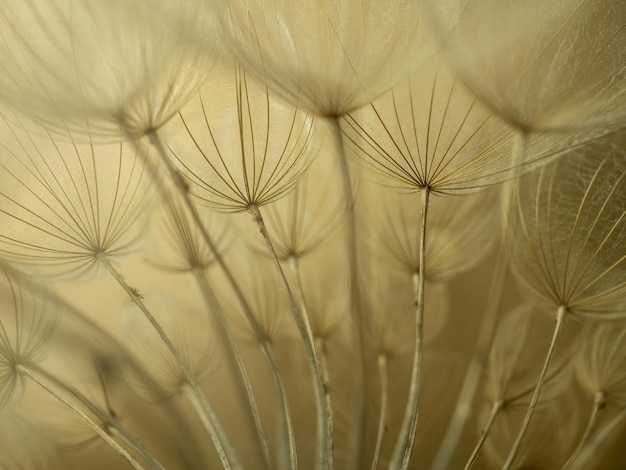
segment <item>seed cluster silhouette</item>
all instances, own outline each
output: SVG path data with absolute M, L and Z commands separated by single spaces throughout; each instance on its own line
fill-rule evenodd
M 179 0 L 20 0 L 0 4 L 0 469 L 392 469 L 625 469 L 626 465 L 626 320 L 626 3 L 620 0 Z

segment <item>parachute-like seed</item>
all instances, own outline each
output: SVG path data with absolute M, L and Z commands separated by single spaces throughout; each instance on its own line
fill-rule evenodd
M 129 143 L 105 144 L 83 144 L 55 139 L 50 134 L 39 136 L 26 132 L 22 126 L 9 122 L 15 115 L 3 115 L 1 123 L 2 141 L 0 148 L 0 253 L 34 272 L 51 276 L 77 277 L 96 273 L 98 269 L 97 258 L 102 254 L 114 261 L 136 250 L 146 224 L 151 191 L 150 172 L 142 162 L 136 147 Z
M 524 131 L 558 130 L 596 125 L 605 125 L 622 121 L 626 114 L 626 85 L 624 64 L 626 60 L 626 4 L 618 0 L 567 0 L 547 2 L 536 0 L 528 2 L 502 2 L 498 0 L 453 0 L 446 2 L 428 0 L 429 10 L 434 21 L 442 47 L 452 65 L 472 91 L 484 102 L 515 127 Z
M 175 163 L 188 181 L 190 194 L 202 204 L 224 211 L 244 211 L 251 207 L 264 205 L 279 198 L 291 189 L 310 163 L 318 148 L 314 119 L 297 108 L 279 102 L 269 94 L 267 88 L 251 79 L 240 66 L 225 66 L 215 73 L 200 91 L 197 97 L 180 111 L 179 118 L 167 127 L 172 139 L 171 150 Z
M 0 9 L 0 63 L 0 99 L 59 133 L 81 140 L 115 140 L 138 137 L 163 125 L 195 92 L 214 62 L 219 39 L 217 27 L 202 28 L 205 39 L 204 48 L 190 47 L 173 28 L 174 20 L 190 19 L 191 14 L 159 2 L 94 1 L 52 0 L 41 2 L 29 0 L 22 2 L 5 2 Z
M 574 151 L 539 171 L 521 178 L 516 184 L 514 206 L 507 229 L 508 244 L 513 264 L 521 280 L 539 300 L 552 307 L 565 306 L 569 314 L 582 319 L 596 320 L 624 318 L 626 301 L 626 190 L 625 139 L 622 133 Z
M 281 1 L 268 2 L 257 0 L 218 0 L 215 7 L 222 18 L 226 42 L 230 45 L 238 59 L 265 81 L 279 95 L 315 114 L 326 116 L 339 116 L 358 108 L 390 88 L 410 71 L 420 65 L 434 50 L 434 42 L 429 33 L 422 1 L 375 0 L 353 1 L 306 0 L 296 3 Z

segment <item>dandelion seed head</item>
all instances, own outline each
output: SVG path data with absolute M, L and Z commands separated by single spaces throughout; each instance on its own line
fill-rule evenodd
M 292 188 L 317 153 L 319 144 L 314 119 L 297 108 L 282 103 L 268 94 L 267 88 L 256 82 L 240 67 L 229 64 L 215 73 L 212 80 L 207 82 L 201 90 L 196 100 L 181 110 L 177 119 L 168 130 L 175 138 L 171 148 L 174 161 L 190 185 L 190 193 L 198 202 L 223 211 L 246 211 L 250 205 L 261 206 L 279 198 Z
M 434 51 L 434 42 L 430 35 L 421 2 L 377 0 L 354 1 L 302 1 L 295 3 L 286 1 L 266 2 L 255 0 L 226 0 L 217 3 L 224 25 L 225 41 L 239 59 L 267 83 L 278 94 L 315 114 L 326 116 L 339 116 L 356 109 L 385 91 L 428 57 Z
M 136 249 L 147 219 L 151 190 L 149 169 L 139 158 L 137 148 L 130 143 L 104 144 L 83 144 L 56 139 L 50 134 L 39 136 L 28 133 L 22 126 L 12 123 L 5 117 L 2 124 L 2 154 L 0 160 L 2 188 L 0 192 L 0 252 L 31 271 L 39 274 L 55 276 L 77 276 L 98 273 L 98 256 L 105 255 L 114 261 Z
M 574 0 L 551 2 L 500 2 L 496 0 L 458 1 L 445 2 L 428 1 L 429 9 L 438 30 L 443 49 L 452 65 L 472 91 L 500 115 L 516 127 L 525 130 L 548 130 L 584 127 L 623 120 L 626 89 L 624 78 L 624 66 L 626 38 L 624 23 L 626 12 L 623 2 L 608 0 L 593 2 Z
M 205 36 L 215 36 L 215 44 L 200 51 L 183 46 L 167 21 L 173 19 L 172 9 L 164 8 L 165 2 L 130 2 L 114 0 L 105 3 L 97 1 L 52 0 L 44 3 L 29 1 L 7 2 L 0 11 L 0 23 L 4 26 L 0 41 L 0 55 L 3 65 L 0 75 L 0 99 L 47 126 L 78 138 L 109 140 L 139 136 L 162 125 L 189 97 L 213 63 L 218 42 L 216 29 L 205 31 Z
M 603 392 L 608 402 L 622 406 L 626 401 L 626 349 L 624 345 L 626 338 L 626 330 L 623 323 L 595 325 L 588 327 L 575 361 L 576 373 L 579 381 L 586 391 L 590 393 Z
M 525 284 L 544 302 L 553 306 L 564 305 L 575 316 L 586 319 L 618 318 L 623 315 L 626 259 L 622 250 L 626 234 L 626 177 L 622 144 L 623 136 L 619 134 L 575 150 L 548 166 L 523 178 L 517 183 L 515 205 L 507 232 L 513 264 Z

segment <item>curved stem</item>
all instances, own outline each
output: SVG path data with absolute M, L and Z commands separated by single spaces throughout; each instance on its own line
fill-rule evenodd
M 322 377 L 326 401 L 329 412 L 329 416 L 331 416 L 330 425 L 331 429 L 331 433 L 333 432 L 332 409 L 332 397 L 330 391 L 330 374 L 326 355 L 325 346 L 325 342 L 324 338 L 319 337 L 315 337 L 314 343 L 319 354 L 320 368 L 322 373 Z
M 140 441 L 122 426 L 112 414 L 112 410 L 105 411 L 104 409 L 92 401 L 81 392 L 73 387 L 65 384 L 55 376 L 36 364 L 32 364 L 27 367 L 33 373 L 46 380 L 55 387 L 71 394 L 77 398 L 79 402 L 95 415 L 100 420 L 105 423 L 109 432 L 122 440 L 146 461 L 152 469 L 160 470 L 164 470 L 164 468 L 155 456 L 148 450 L 144 446 Z
M 584 432 L 577 446 L 567 461 L 562 468 L 564 470 L 568 468 L 577 458 L 581 451 L 587 443 L 597 420 L 598 414 L 601 409 L 606 406 L 606 397 L 604 391 L 597 391 L 594 396 L 594 402 L 588 423 Z
M 279 398 L 281 405 L 281 414 L 285 414 L 284 421 L 289 438 L 292 466 L 296 461 L 295 444 L 284 386 L 280 373 L 273 358 L 273 352 L 268 348 L 264 334 L 254 315 L 253 311 L 238 283 L 223 258 L 217 246 L 209 234 L 201 220 L 196 207 L 192 202 L 188 192 L 188 187 L 182 176 L 174 166 L 168 157 L 165 148 L 155 131 L 148 134 L 151 143 L 157 151 L 161 163 L 166 169 L 167 173 L 182 199 L 185 207 L 191 216 L 195 226 L 199 231 L 202 238 L 212 252 L 216 263 L 226 278 L 243 310 L 244 314 L 256 337 L 272 376 L 276 394 Z M 163 191 L 164 197 L 168 197 L 163 185 L 156 186 Z M 142 153 L 147 163 L 150 163 L 146 155 Z
M 472 410 L 471 405 L 474 398 L 491 345 L 495 329 L 498 309 L 502 296 L 506 274 L 506 265 L 502 250 L 499 249 L 490 285 L 489 294 L 484 316 L 482 320 L 478 339 L 473 357 L 466 371 L 463 383 L 455 408 L 454 414 L 450 421 L 445 434 L 442 440 L 431 470 L 444 470 L 448 469 L 461 435 Z
M 194 408 L 209 434 L 214 444 L 224 468 L 229 469 L 233 467 L 241 468 L 238 457 L 232 449 L 222 426 L 207 400 L 199 385 L 182 357 L 161 326 L 142 300 L 142 296 L 134 289 L 128 285 L 121 275 L 110 262 L 104 253 L 100 253 L 97 258 L 129 296 L 155 330 L 173 357 L 185 378 L 188 386 L 192 393 L 185 393 L 185 397 L 193 400 Z
M 547 371 L 551 362 L 562 328 L 567 310 L 567 306 L 560 306 L 557 312 L 556 323 L 549 349 L 535 389 L 521 428 L 504 465 L 503 470 L 509 470 L 511 467 L 520 448 L 523 439 L 530 423 L 531 419 L 545 380 Z
M 319 357 L 325 395 L 327 406 L 330 411 L 329 416 L 329 423 L 331 435 L 333 434 L 332 407 L 332 398 L 330 394 L 330 376 L 327 362 L 324 351 L 324 340 L 318 337 L 315 337 L 315 344 Z M 296 284 L 300 302 L 302 313 L 309 323 L 310 325 L 310 318 L 307 307 L 304 291 L 300 267 L 298 260 L 295 256 L 291 256 L 288 260 L 290 266 L 296 280 Z
M 522 175 L 522 169 L 526 156 L 526 147 L 528 138 L 528 134 L 526 130 L 519 128 L 515 130 L 513 137 L 512 162 L 512 171 L 511 178 L 506 181 L 503 189 L 502 198 L 502 208 L 504 220 L 508 220 L 514 205 L 514 197 L 516 189 L 516 183 Z M 501 229 L 503 233 L 506 231 L 507 224 L 501 224 Z
M 286 441 L 288 446 L 289 468 L 293 470 L 298 468 L 297 461 L 297 452 L 292 420 L 284 384 L 278 368 L 273 350 L 271 344 L 264 340 L 259 345 L 270 370 L 276 391 L 277 389 L 277 404 L 276 411 L 278 423 L 284 423 L 284 426 L 277 426 L 278 442 L 282 446 Z M 287 468 L 287 460 L 283 458 L 279 468 Z M 281 452 L 280 455 L 284 455 L 288 452 Z
M 424 295 L 425 273 L 425 255 L 427 218 L 430 189 L 426 186 L 422 191 L 421 218 L 421 226 L 419 248 L 419 272 L 413 275 L 413 280 L 416 304 L 415 317 L 416 326 L 415 339 L 415 346 L 409 395 L 402 425 L 392 457 L 390 467 L 406 470 L 409 464 L 413 448 L 418 418 L 419 393 L 420 389 L 423 339 Z
M 137 452 L 145 461 L 149 463 L 151 469 L 160 470 L 165 470 L 165 468 L 154 456 L 136 437 L 131 434 L 122 426 L 116 420 L 112 420 L 108 425 L 108 429 L 111 435 L 117 438 Z
M 247 320 L 249 320 L 257 338 L 263 356 L 271 375 L 277 400 L 276 417 L 278 423 L 277 428 L 278 442 L 281 446 L 286 441 L 285 451 L 281 453 L 279 457 L 278 468 L 286 468 L 297 469 L 297 453 L 295 439 L 287 397 L 282 378 L 277 365 L 271 345 L 260 332 L 260 327 L 250 312 Z M 228 334 L 232 337 L 240 361 L 241 359 L 234 337 L 214 294 L 208 283 L 204 272 L 196 272 L 197 278 L 205 295 L 212 297 L 215 301 L 219 311 L 218 315 L 224 317 L 225 326 L 228 330 Z M 255 421 L 260 419 L 260 414 L 255 417 Z M 243 373 L 245 373 L 245 367 L 242 361 Z M 251 389 L 248 393 L 252 393 Z
M 209 234 L 200 217 L 196 207 L 191 200 L 188 191 L 188 187 L 183 177 L 173 165 L 169 158 L 165 149 L 157 134 L 153 132 L 147 135 L 152 145 L 156 148 L 159 156 L 159 160 L 165 168 L 170 179 L 179 193 L 185 207 L 189 212 L 192 218 L 194 225 L 199 231 L 202 238 L 212 252 L 215 261 L 226 278 L 243 310 L 250 325 L 253 329 L 256 337 L 262 342 L 264 335 L 254 316 L 253 312 L 233 274 L 225 262 L 216 244 Z M 162 185 L 157 185 L 158 188 L 163 191 L 163 197 L 167 198 L 169 195 Z M 145 160 L 149 163 L 149 159 L 144 155 Z
M 216 427 L 217 418 L 210 406 L 207 410 L 207 404 L 202 403 L 194 389 L 189 384 L 185 384 L 182 388 L 182 394 L 190 403 L 198 416 L 201 420 L 210 437 L 213 442 L 221 462 L 225 470 L 227 470 L 231 468 L 229 460 L 225 450 L 221 443 L 219 433 L 223 432 Z
M 30 379 L 64 405 L 69 410 L 76 415 L 82 420 L 115 451 L 122 457 L 136 470 L 144 470 L 144 467 L 138 462 L 119 444 L 85 413 L 61 393 L 49 385 L 43 380 L 33 371 L 28 368 L 19 365 L 15 367 L 17 371 Z
M 488 419 L 482 431 L 481 436 L 474 449 L 467 463 L 466 462 L 465 470 L 470 470 L 474 464 L 483 445 L 486 439 L 497 416 L 504 406 L 504 402 L 501 400 L 499 400 L 494 402 Z
M 220 268 L 229 283 L 233 289 L 238 300 L 241 304 L 249 320 L 252 311 L 232 273 L 226 264 L 217 245 L 208 232 L 201 219 L 197 209 L 191 200 L 188 186 L 183 177 L 174 166 L 168 157 L 167 152 L 156 132 L 148 134 L 150 142 L 156 149 L 159 156 L 159 160 L 165 168 L 170 179 L 174 185 L 191 217 L 195 227 L 198 229 L 203 240 L 212 252 L 215 262 Z M 166 191 L 164 191 L 163 197 L 169 197 Z M 164 185 L 157 185 L 158 189 L 162 189 Z M 147 155 L 143 156 L 149 164 Z M 251 321 L 251 326 L 255 327 L 254 322 Z M 262 335 L 259 330 L 254 332 Z
M 380 354 L 377 359 L 377 363 L 380 382 L 380 410 L 376 441 L 373 460 L 371 466 L 371 470 L 376 470 L 378 466 L 382 444 L 385 432 L 387 418 L 388 398 L 388 384 L 387 363 L 387 359 L 384 354 Z
M 182 176 L 174 166 L 168 157 L 165 149 L 156 131 L 148 134 L 151 143 L 157 151 L 161 163 L 165 168 L 170 179 L 181 196 L 182 200 L 203 240 L 212 251 L 215 261 L 226 278 L 243 310 L 245 316 L 255 335 L 272 376 L 275 391 L 281 405 L 278 409 L 283 418 L 288 436 L 292 467 L 296 468 L 296 451 L 288 403 L 281 375 L 276 364 L 271 348 L 269 348 L 263 332 L 255 317 L 252 309 L 241 289 L 223 258 L 217 246 L 209 234 L 201 220 L 196 207 L 192 202 L 188 192 L 188 187 Z M 147 163 L 150 163 L 147 155 L 143 154 Z M 156 185 L 159 189 L 164 190 L 162 185 Z M 164 197 L 168 196 L 165 192 Z
M 203 270 L 198 268 L 192 271 L 207 304 L 217 317 L 217 321 L 221 335 L 229 347 L 227 349 L 229 358 L 231 365 L 235 366 L 239 372 L 238 376 L 245 391 L 259 441 L 262 447 L 265 460 L 268 468 L 272 467 L 269 443 L 266 437 L 260 415 L 259 409 L 249 377 L 243 360 L 233 333 L 227 321 L 224 313 L 207 279 L 206 274 Z
M 598 455 L 602 455 L 602 450 L 609 446 L 616 437 L 621 436 L 617 432 L 624 423 L 626 419 L 626 407 L 622 407 L 611 419 L 607 424 L 603 426 L 600 430 L 579 455 L 577 459 L 573 463 L 572 470 L 586 470 L 593 467 L 592 462 L 597 459 Z
M 357 384 L 355 388 L 353 425 L 351 432 L 351 450 L 350 454 L 354 456 L 354 463 L 347 467 L 361 468 L 360 462 L 364 428 L 365 402 L 364 394 L 365 360 L 363 341 L 362 322 L 359 317 L 360 307 L 360 297 L 358 277 L 357 229 L 356 225 L 355 198 L 353 192 L 351 176 L 344 144 L 342 131 L 339 122 L 340 117 L 334 117 L 330 124 L 338 153 L 345 200 L 347 205 L 346 217 L 347 225 L 347 252 L 349 256 L 350 280 L 350 311 L 354 325 L 356 356 L 359 362 Z
M 317 417 L 317 439 L 316 452 L 318 465 L 325 469 L 333 468 L 332 420 L 331 413 L 326 397 L 318 352 L 315 347 L 313 334 L 308 318 L 301 313 L 296 304 L 294 297 L 266 228 L 260 209 L 255 205 L 251 205 L 248 209 L 259 229 L 275 265 L 282 285 L 287 295 L 291 312 L 303 341 L 305 348 L 306 357 L 310 367 L 313 380 Z

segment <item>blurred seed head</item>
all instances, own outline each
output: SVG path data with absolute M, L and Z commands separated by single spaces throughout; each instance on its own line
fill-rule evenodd
M 28 1 L 7 1 L 0 10 L 0 21 L 3 31 L 0 41 L 0 56 L 3 66 L 0 76 L 0 99 L 40 122 L 65 134 L 70 133 L 75 138 L 118 140 L 129 136 L 136 137 L 162 126 L 195 91 L 214 62 L 219 37 L 216 28 L 204 31 L 206 36 L 213 35 L 213 45 L 200 50 L 183 43 L 171 26 L 172 21 L 188 16 L 165 2 L 129 2 L 122 0 L 103 2 L 91 0 L 54 0 L 43 2 Z
M 626 86 L 624 63 L 626 59 L 626 32 L 624 28 L 626 6 L 621 0 L 603 0 L 591 2 L 580 0 L 513 2 L 501 2 L 497 0 L 428 0 L 428 8 L 444 53 L 473 93 L 514 126 L 525 131 L 562 129 L 600 125 L 623 120 L 625 115 Z
M 221 18 L 226 44 L 243 64 L 264 80 L 277 94 L 315 114 L 327 116 L 339 116 L 365 104 L 390 88 L 410 71 L 420 65 L 434 50 L 434 42 L 429 32 L 422 1 L 385 0 L 343 1 L 300 1 L 296 3 L 280 0 L 268 2 L 257 0 L 219 0 L 214 4 Z
M 590 326 L 586 332 L 575 360 L 576 372 L 579 381 L 585 390 L 590 393 L 603 392 L 608 403 L 622 406 L 626 405 L 626 325 L 622 323 L 610 323 Z
M 213 328 L 209 313 L 187 301 L 168 295 L 149 295 L 145 302 L 148 307 L 178 351 L 196 380 L 201 386 L 210 382 L 218 362 L 218 352 L 216 348 L 216 340 L 212 333 Z M 147 398 L 154 400 L 177 397 L 182 394 L 184 388 L 188 383 L 176 360 L 154 329 L 133 305 L 129 310 L 124 333 L 125 341 L 134 353 L 140 363 L 144 367 L 163 389 L 165 396 L 153 396 L 160 391 L 151 388 L 142 390 Z
M 626 257 L 623 251 L 626 239 L 626 168 L 624 164 L 624 137 L 621 133 L 577 149 L 542 169 L 519 179 L 516 184 L 514 205 L 507 228 L 508 249 L 515 269 L 525 286 L 542 302 L 555 308 L 561 305 L 566 306 L 571 314 L 582 319 L 597 320 L 623 318 L 626 299 Z
M 142 150 L 131 143 L 101 144 L 85 144 L 65 141 L 54 137 L 49 133 L 40 136 L 27 132 L 21 125 L 10 122 L 11 115 L 3 115 L 0 126 L 2 138 L 2 153 L 0 157 L 0 252 L 30 271 L 39 274 L 62 277 L 77 277 L 98 274 L 98 256 L 103 255 L 115 262 L 137 248 L 147 221 L 151 190 L 151 172 L 139 154 Z

